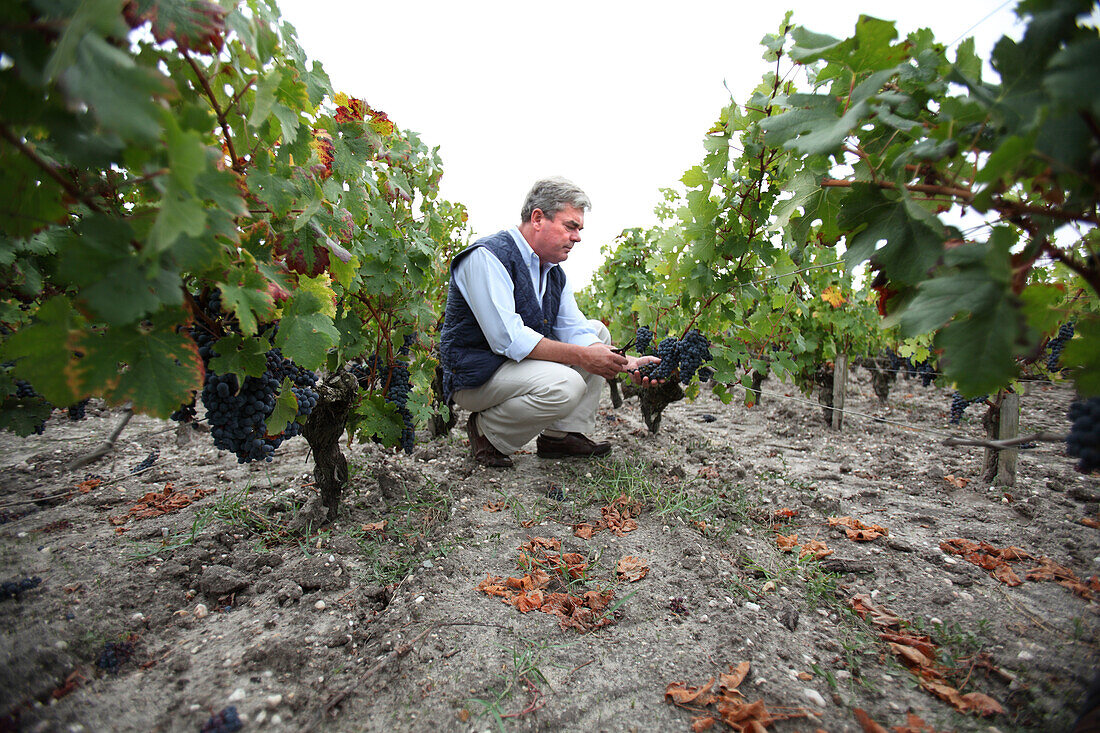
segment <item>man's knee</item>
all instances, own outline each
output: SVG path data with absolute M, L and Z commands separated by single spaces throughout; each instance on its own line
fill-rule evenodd
M 588 322 L 590 327 L 595 331 L 602 343 L 607 344 L 611 344 L 612 340 L 610 332 L 606 325 L 603 322 L 596 319 L 590 319 Z
M 552 377 L 547 379 L 533 390 L 532 396 L 542 404 L 551 409 L 559 411 L 563 414 L 568 414 L 579 405 L 585 394 L 586 388 L 585 379 L 574 369 L 560 364 L 560 369 L 554 369 Z

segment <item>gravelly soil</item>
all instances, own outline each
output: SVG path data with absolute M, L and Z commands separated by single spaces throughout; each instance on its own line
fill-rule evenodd
M 939 730 L 1066 730 L 1097 670 L 1100 605 L 1052 581 L 1005 585 L 977 566 L 941 550 L 940 542 L 961 537 L 1051 558 L 1085 581 L 1100 570 L 1100 531 L 1080 522 L 1100 512 L 1100 480 L 1077 474 L 1056 443 L 1021 450 L 1015 487 L 981 485 L 981 448 L 946 448 L 948 392 L 899 380 L 887 405 L 878 404 L 864 372 L 850 379 L 847 424 L 838 432 L 824 426 L 820 408 L 789 386 L 768 381 L 760 406 L 724 405 L 708 390 L 666 409 L 659 435 L 647 434 L 635 399 L 616 410 L 605 404 L 596 433 L 616 443 L 611 458 L 595 462 L 548 461 L 520 453 L 515 470 L 487 470 L 470 462 L 463 432 L 420 444 L 412 457 L 361 444 L 345 449 L 354 469 L 342 515 L 333 526 L 290 531 L 311 493 L 308 448 L 300 439 L 282 447 L 274 464 L 240 466 L 199 432 L 140 416 L 132 421 L 109 457 L 75 472 L 64 467 L 108 435 L 120 413 L 92 406 L 85 421 L 67 422 L 58 411 L 41 437 L 0 436 L 0 581 L 40 578 L 40 584 L 0 603 L 0 731 L 198 731 L 212 714 L 234 705 L 248 730 L 689 730 L 693 713 L 665 701 L 668 684 L 698 685 L 746 660 L 751 670 L 739 690 L 770 709 L 811 716 L 777 721 L 774 730 L 859 730 L 856 707 L 890 729 L 912 711 Z M 558 590 L 614 592 L 601 628 L 588 633 L 562 628 L 557 615 L 523 612 L 476 589 L 486 575 L 520 577 L 519 548 L 533 537 L 561 540 L 563 550 L 583 555 L 585 570 Z M 1005 709 L 990 718 L 962 714 L 921 687 L 873 626 L 851 612 L 851 598 L 862 594 L 931 639 L 947 681 L 963 693 L 984 692 Z M 1064 432 L 1071 393 L 1065 386 L 1035 386 L 1023 397 L 1022 430 Z M 623 493 L 641 505 L 635 531 L 576 537 L 573 526 L 601 519 L 601 508 Z M 141 518 L 130 508 L 167 485 L 194 502 L 164 515 Z M 819 563 L 779 551 L 776 534 L 821 540 L 834 552 Z M 826 520 L 842 515 L 887 528 L 887 536 L 854 542 Z M 616 577 L 622 556 L 641 557 L 650 571 L 634 583 Z M 975 405 L 955 432 L 979 437 L 981 412 Z M 115 673 L 96 666 L 106 648 L 114 648 L 120 664 Z M 155 447 L 160 454 L 151 471 L 128 474 Z M 1021 579 L 1035 561 L 1012 563 Z M 105 481 L 77 489 L 90 473 Z

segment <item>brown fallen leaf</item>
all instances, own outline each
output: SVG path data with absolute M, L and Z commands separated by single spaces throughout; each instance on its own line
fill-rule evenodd
M 507 503 L 503 501 L 491 501 L 482 506 L 482 510 L 489 512 L 498 512 L 502 510 L 507 507 Z
M 889 733 L 886 728 L 874 721 L 867 712 L 860 708 L 854 708 L 853 712 L 862 729 L 863 733 Z
M 717 721 L 713 716 L 699 716 L 691 719 L 691 730 L 695 733 L 699 733 L 710 730 Z
M 970 479 L 955 476 L 949 474 L 944 477 L 944 480 L 956 488 L 964 488 L 970 481 Z
M 720 690 L 725 694 L 735 692 L 747 675 L 750 669 L 750 663 L 747 661 L 742 661 L 736 666 L 730 665 L 729 672 L 719 674 L 718 679 Z
M 777 533 L 776 540 L 776 544 L 779 550 L 786 552 L 792 551 L 799 546 L 797 534 L 786 536 Z
M 807 557 L 812 557 L 818 561 L 832 554 L 833 550 L 827 547 L 825 543 L 819 540 L 812 540 L 803 544 L 799 554 L 799 559 L 804 559 Z
M 781 520 L 790 519 L 798 516 L 800 511 L 788 508 L 781 508 L 774 511 L 773 516 L 777 520 Z
M 590 523 L 582 523 L 580 524 L 574 525 L 573 530 L 574 536 L 583 539 L 591 539 L 594 534 L 602 528 Z
M 379 534 L 383 533 L 388 520 L 383 520 L 378 522 L 362 524 L 361 527 L 361 531 L 370 534 Z
M 888 530 L 884 527 L 875 524 L 867 525 L 849 516 L 833 517 L 828 518 L 828 524 L 834 527 L 839 526 L 844 528 L 848 538 L 857 541 L 870 541 L 889 534 Z
M 650 568 L 648 564 L 644 559 L 632 556 L 624 556 L 618 562 L 616 569 L 618 575 L 629 582 L 635 582 L 640 580 L 648 574 Z
M 1089 517 L 1085 517 L 1080 520 L 1080 523 L 1091 528 L 1100 529 L 1100 519 Z
M 707 683 L 697 687 L 690 687 L 684 682 L 673 682 L 666 687 L 665 698 L 678 705 L 696 705 L 704 707 L 712 703 L 718 697 L 710 691 L 716 679 L 712 677 Z

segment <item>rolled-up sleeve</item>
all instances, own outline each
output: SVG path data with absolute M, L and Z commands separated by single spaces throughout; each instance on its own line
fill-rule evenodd
M 479 247 L 467 255 L 455 268 L 453 274 L 454 283 L 471 309 L 493 352 L 518 362 L 526 358 L 543 337 L 540 333 L 526 326 L 515 309 L 514 287 L 510 277 L 499 259 L 483 247 Z
M 580 346 L 588 346 L 601 340 L 589 324 L 588 319 L 582 314 L 577 306 L 573 290 L 567 280 L 562 294 L 557 317 L 554 328 L 554 336 L 560 341 Z

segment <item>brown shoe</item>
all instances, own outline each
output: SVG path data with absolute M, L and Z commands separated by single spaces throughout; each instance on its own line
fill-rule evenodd
M 470 442 L 471 451 L 476 462 L 482 465 L 493 467 L 513 467 L 513 460 L 498 450 L 491 443 L 478 429 L 476 425 L 476 420 L 478 413 L 472 413 L 469 418 L 466 427 Z
M 536 442 L 538 456 L 543 458 L 592 457 L 598 457 L 610 453 L 612 445 L 608 442 L 596 443 L 581 433 L 571 432 L 562 437 L 550 437 L 543 435 L 539 435 Z

